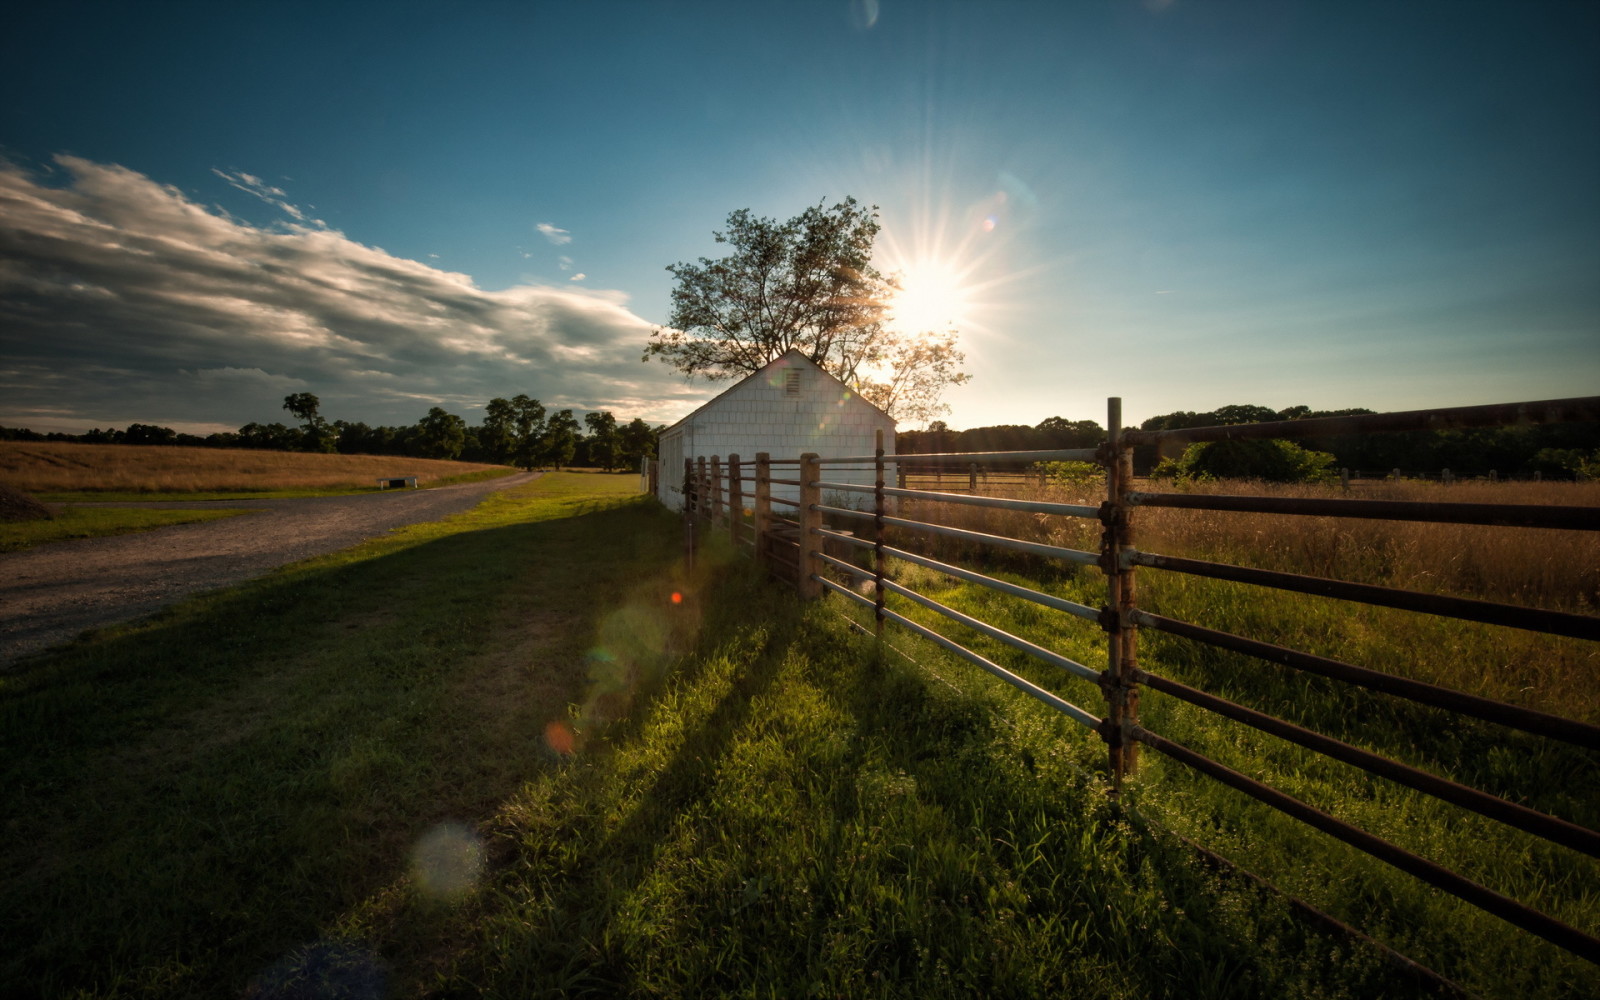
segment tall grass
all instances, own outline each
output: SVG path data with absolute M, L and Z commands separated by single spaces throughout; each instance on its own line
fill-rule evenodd
M 0 441 L 0 481 L 31 494 L 73 492 L 182 493 L 373 488 L 378 477 L 415 476 L 424 484 L 477 472 L 505 469 L 500 466 L 394 456 L 334 455 L 260 450 L 42 442 Z
M 1253 865 L 1290 890 L 1451 973 L 1497 994 L 1582 996 L 1593 968 L 1147 750 L 1131 797 L 1152 820 Z M 1600 541 L 1588 533 L 1148 509 L 1136 513 L 1139 549 L 1593 614 Z M 1140 605 L 1159 613 L 1590 722 L 1600 722 L 1600 652 L 1596 644 L 1141 569 Z M 1145 668 L 1396 759 L 1593 828 L 1600 827 L 1600 754 L 1533 737 L 1146 630 L 1139 650 Z M 1146 692 L 1141 712 L 1149 728 L 1590 932 L 1600 931 L 1600 864 L 1152 692 Z M 913 567 L 899 572 L 931 596 L 1096 667 L 1104 664 L 1104 642 L 1093 626 Z M 921 517 L 1091 550 L 1098 546 L 1099 524 L 946 505 L 919 505 Z M 1392 499 L 1594 505 L 1600 494 L 1595 484 L 1529 484 L 1444 487 L 1401 483 L 1380 488 Z M 971 546 L 931 540 L 916 546 L 999 568 L 1002 575 L 1096 606 L 1106 601 L 1098 570 L 1044 565 L 1030 558 L 984 558 Z M 958 636 L 1099 714 L 1104 704 L 1094 686 L 1055 677 L 995 644 L 969 635 Z M 1215 492 L 1261 493 L 1259 484 L 1210 484 Z M 1041 498 L 1095 503 L 1099 497 L 1050 491 Z M 908 606 L 903 611 L 933 624 L 931 615 Z M 1267 488 L 1278 495 L 1310 492 L 1293 488 Z

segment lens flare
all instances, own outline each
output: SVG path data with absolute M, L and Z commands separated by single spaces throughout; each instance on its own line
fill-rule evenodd
M 544 732 L 544 738 L 547 745 L 554 752 L 562 756 L 570 756 L 575 750 L 575 735 L 571 727 L 562 720 L 553 720 L 546 725 Z
M 458 822 L 444 822 L 434 826 L 420 838 L 412 852 L 411 869 L 415 883 L 423 894 L 433 898 L 447 901 L 459 899 L 473 888 L 482 872 L 484 864 L 484 850 L 478 837 L 470 828 Z

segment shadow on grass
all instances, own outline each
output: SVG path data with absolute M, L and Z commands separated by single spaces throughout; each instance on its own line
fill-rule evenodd
M 215 995 L 231 993 L 295 945 L 318 939 L 343 911 L 402 871 L 418 835 L 444 821 L 476 822 L 554 759 L 545 727 L 584 699 L 590 649 L 618 592 L 656 578 L 666 606 L 676 553 L 672 519 L 641 502 L 569 501 L 557 518 L 471 530 L 417 543 L 381 543 L 375 556 L 321 558 L 179 606 L 147 622 L 114 630 L 28 663 L 0 681 L 0 817 L 7 835 L 0 853 L 0 981 L 8 995 L 107 994 Z

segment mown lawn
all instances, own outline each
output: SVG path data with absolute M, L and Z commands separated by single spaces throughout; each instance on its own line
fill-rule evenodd
M 847 627 L 837 598 L 804 607 L 709 542 L 692 573 L 680 563 L 680 523 L 631 489 L 633 477 L 551 475 L 438 525 L 423 525 L 186 605 L 151 623 L 110 632 L 0 679 L 0 817 L 7 834 L 0 850 L 0 993 L 60 996 L 676 996 L 1361 997 L 1422 995 L 1372 950 L 1307 929 L 1280 901 L 1213 870 L 1144 818 L 1184 799 L 1171 795 L 1114 807 L 1099 776 L 1105 749 L 1092 735 L 902 634 L 883 652 Z M 1582 996 L 1570 979 L 1512 971 L 1498 986 L 1533 981 L 1542 996 Z M 1194 826 L 1216 805 L 1194 794 Z

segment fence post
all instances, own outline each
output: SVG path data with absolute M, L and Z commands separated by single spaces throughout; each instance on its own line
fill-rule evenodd
M 682 513 L 685 530 L 685 562 L 687 567 L 692 570 L 694 565 L 696 507 L 696 498 L 695 494 L 696 484 L 693 462 L 689 457 L 684 458 L 683 489 L 683 509 Z
M 884 558 L 885 464 L 884 433 L 880 427 L 875 433 L 874 545 L 874 596 L 875 636 L 879 644 L 878 652 L 881 659 L 881 644 L 885 619 L 884 612 L 885 603 L 884 592 Z
M 767 535 L 769 530 L 771 513 L 770 456 L 768 452 L 758 452 L 756 456 L 755 489 L 753 526 L 756 560 L 758 564 L 764 565 L 766 561 Z
M 1137 633 L 1130 619 L 1136 607 L 1136 584 L 1133 567 L 1122 565 L 1122 554 L 1133 547 L 1132 510 L 1126 499 L 1132 480 L 1132 449 L 1122 443 L 1121 398 L 1113 397 L 1108 400 L 1108 504 L 1102 515 L 1105 526 L 1102 545 L 1102 567 L 1108 576 L 1109 617 L 1108 666 L 1104 684 L 1108 707 L 1106 739 L 1109 745 L 1109 763 L 1114 791 L 1120 792 L 1124 779 L 1137 771 L 1138 745 L 1130 733 L 1138 723 L 1139 690 L 1133 679 L 1137 670 Z
M 722 482 L 722 464 L 719 456 L 713 455 L 710 459 L 708 473 L 709 477 L 710 515 L 708 522 L 713 527 L 721 521 L 724 513 L 724 496 Z
M 821 562 L 814 553 L 822 544 L 822 537 L 813 535 L 813 531 L 823 526 L 821 512 L 812 508 L 821 503 L 821 490 L 816 484 L 822 474 L 818 453 L 804 453 L 800 458 L 799 518 L 800 526 L 798 573 L 798 589 L 803 600 L 821 597 L 823 587 L 814 577 L 820 573 Z
M 978 465 L 974 462 L 969 464 L 969 492 L 976 495 L 977 489 Z
M 736 549 L 740 542 L 743 526 L 743 509 L 744 496 L 742 486 L 742 474 L 740 457 L 736 454 L 729 454 L 727 462 L 727 473 L 729 484 L 729 494 L 728 499 L 730 519 L 729 524 L 730 537 Z
M 696 470 L 695 474 L 696 486 L 696 509 L 697 519 L 702 520 L 706 519 L 709 513 L 707 500 L 709 496 L 707 466 L 705 456 L 696 457 Z
M 906 489 L 908 471 L 906 465 L 902 462 L 897 462 L 896 472 L 897 486 L 901 489 Z
M 1340 472 L 1341 476 L 1341 482 L 1342 488 L 1346 491 L 1348 491 L 1350 487 L 1350 470 L 1347 468 L 1341 468 Z

